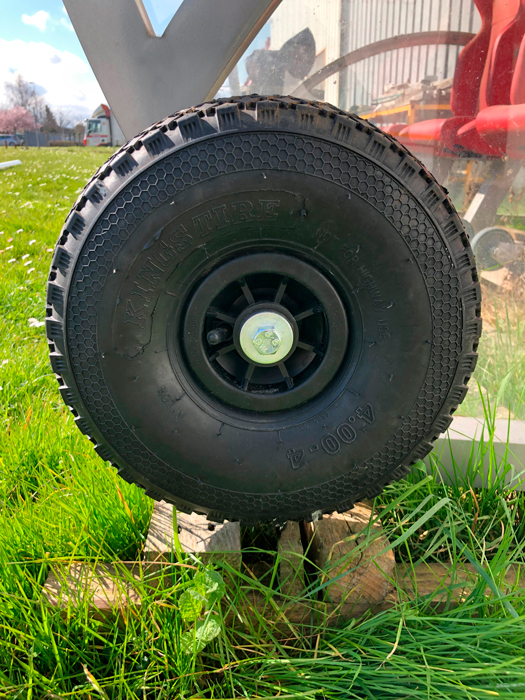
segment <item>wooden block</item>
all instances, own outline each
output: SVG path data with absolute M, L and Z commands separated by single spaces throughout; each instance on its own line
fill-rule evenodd
M 289 521 L 281 533 L 278 545 L 278 551 L 280 559 L 279 564 L 279 576 L 281 584 L 281 593 L 286 596 L 297 597 L 302 595 L 305 586 L 304 577 L 304 555 L 301 537 L 300 526 L 298 522 Z
M 117 612 L 121 614 L 130 605 L 140 605 L 141 599 L 138 591 L 140 578 L 139 571 L 137 565 L 102 563 L 96 564 L 92 562 L 73 562 L 69 564 L 63 563 L 53 564 L 43 588 L 43 593 L 45 601 L 54 608 L 60 609 L 63 614 L 67 614 L 67 610 L 87 604 L 90 612 L 95 618 L 102 619 Z
M 478 581 L 478 573 L 475 567 L 468 563 L 463 563 L 452 569 L 450 562 L 444 563 L 434 562 L 429 564 L 422 563 L 413 567 L 401 564 L 396 567 L 396 574 L 399 587 L 406 592 L 408 598 L 413 599 L 417 596 L 429 598 L 433 603 L 441 603 L 448 602 L 458 604 L 466 599 Z M 504 581 L 500 584 L 500 588 L 504 594 L 512 590 L 516 585 L 519 579 L 517 566 L 512 566 L 507 569 Z M 492 594 L 488 586 L 485 590 L 486 597 Z
M 484 280 L 488 282 L 503 291 L 512 291 L 513 287 L 512 283 L 511 283 L 508 278 L 509 273 L 506 267 L 499 268 L 501 269 L 490 271 L 482 271 L 480 277 Z
M 358 503 L 352 510 L 345 513 L 335 513 L 311 524 L 311 540 L 309 552 L 310 559 L 323 571 L 323 581 L 332 580 L 344 574 L 326 588 L 327 597 L 334 607 L 334 611 L 344 619 L 361 616 L 368 609 L 383 602 L 391 591 L 395 564 L 394 554 L 392 550 L 379 554 L 389 544 L 387 538 L 381 534 L 382 530 L 379 520 L 373 525 L 368 534 L 363 532 L 368 526 L 373 513 L 370 504 Z
M 180 544 L 183 551 L 197 555 L 204 564 L 220 561 L 227 562 L 230 566 L 239 569 L 241 565 L 241 551 L 240 526 L 238 522 L 227 522 L 219 524 L 208 521 L 205 516 L 194 514 L 189 515 L 178 512 L 177 517 Z M 155 504 L 145 547 L 145 560 L 149 563 L 148 572 L 159 570 L 165 562 L 171 562 L 174 550 L 173 537 L 173 506 L 161 500 Z

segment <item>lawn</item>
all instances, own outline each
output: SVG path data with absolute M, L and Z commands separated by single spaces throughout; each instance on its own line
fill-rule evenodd
M 459 569 L 467 562 L 479 571 L 479 583 L 459 607 L 436 611 L 425 598 L 405 599 L 391 610 L 331 629 L 319 618 L 304 626 L 289 625 L 289 635 L 277 636 L 266 619 L 252 615 L 234 631 L 223 621 L 249 600 L 255 590 L 270 602 L 275 593 L 267 579 L 255 581 L 246 565 L 234 578 L 221 602 L 214 604 L 221 633 L 199 653 L 185 653 L 184 634 L 193 628 L 180 614 L 185 593 L 205 572 L 198 562 L 188 561 L 198 569 L 179 567 L 156 598 L 144 581 L 140 586 L 142 605 L 130 605 L 122 615 L 97 621 L 84 606 L 61 615 L 44 604 L 41 588 L 52 563 L 71 560 L 140 561 L 153 504 L 138 488 L 126 484 L 94 452 L 91 444 L 76 428 L 71 414 L 62 402 L 48 362 L 44 331 L 46 278 L 53 248 L 63 221 L 83 185 L 110 154 L 99 150 L 75 149 L 9 150 L 0 159 L 21 158 L 22 166 L 0 173 L 0 698 L 38 700 L 57 698 L 127 699 L 221 698 L 430 699 L 525 698 L 525 595 L 523 581 L 506 597 L 500 591 L 508 567 L 524 565 L 525 495 L 504 490 L 500 482 L 481 492 L 466 485 L 447 487 L 437 477 L 437 465 L 418 464 L 408 480 L 390 486 L 376 504 L 397 559 L 415 567 L 420 562 L 450 561 Z M 482 341 L 480 362 L 475 377 L 482 389 L 465 406 L 475 414 L 482 410 L 481 396 L 524 418 L 525 358 L 519 299 L 489 298 L 490 331 Z M 315 597 L 323 584 L 313 576 L 310 594 Z M 269 553 L 267 559 L 277 572 L 278 559 Z M 485 451 L 491 455 L 490 429 Z

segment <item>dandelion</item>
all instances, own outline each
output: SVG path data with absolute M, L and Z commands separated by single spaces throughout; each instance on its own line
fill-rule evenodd
M 35 328 L 40 327 L 45 325 L 45 321 L 39 321 L 38 319 L 34 318 L 29 318 L 28 321 L 29 326 Z

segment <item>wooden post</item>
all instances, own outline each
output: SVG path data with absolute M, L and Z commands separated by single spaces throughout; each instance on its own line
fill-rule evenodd
M 333 607 L 333 613 L 345 619 L 359 616 L 370 608 L 383 602 L 391 591 L 395 565 L 393 550 L 384 551 L 389 545 L 388 539 L 383 535 L 380 520 L 370 525 L 373 514 L 371 506 L 364 503 L 358 503 L 351 511 L 329 515 L 316 522 L 310 524 L 310 543 L 309 558 L 319 568 L 322 582 L 327 583 L 324 597 Z
M 238 522 L 227 522 L 220 524 L 210 522 L 204 516 L 195 514 L 188 515 L 178 511 L 177 515 L 178 533 L 179 541 L 183 552 L 195 554 L 205 565 L 214 562 L 225 562 L 234 568 L 240 569 L 241 559 L 240 526 Z M 172 563 L 174 554 L 173 527 L 173 506 L 162 501 L 155 503 L 144 551 L 147 575 L 159 574 L 161 569 L 165 568 L 167 563 Z M 152 576 L 152 580 L 159 577 Z

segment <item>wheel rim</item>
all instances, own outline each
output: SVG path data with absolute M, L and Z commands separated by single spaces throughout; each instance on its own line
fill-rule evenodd
M 254 253 L 230 261 L 218 267 L 202 282 L 189 299 L 183 324 L 183 346 L 186 363 L 190 371 L 208 393 L 227 405 L 253 411 L 276 411 L 290 409 L 306 402 L 321 394 L 338 373 L 346 353 L 348 342 L 348 325 L 346 311 L 337 292 L 329 280 L 312 264 L 283 253 Z

